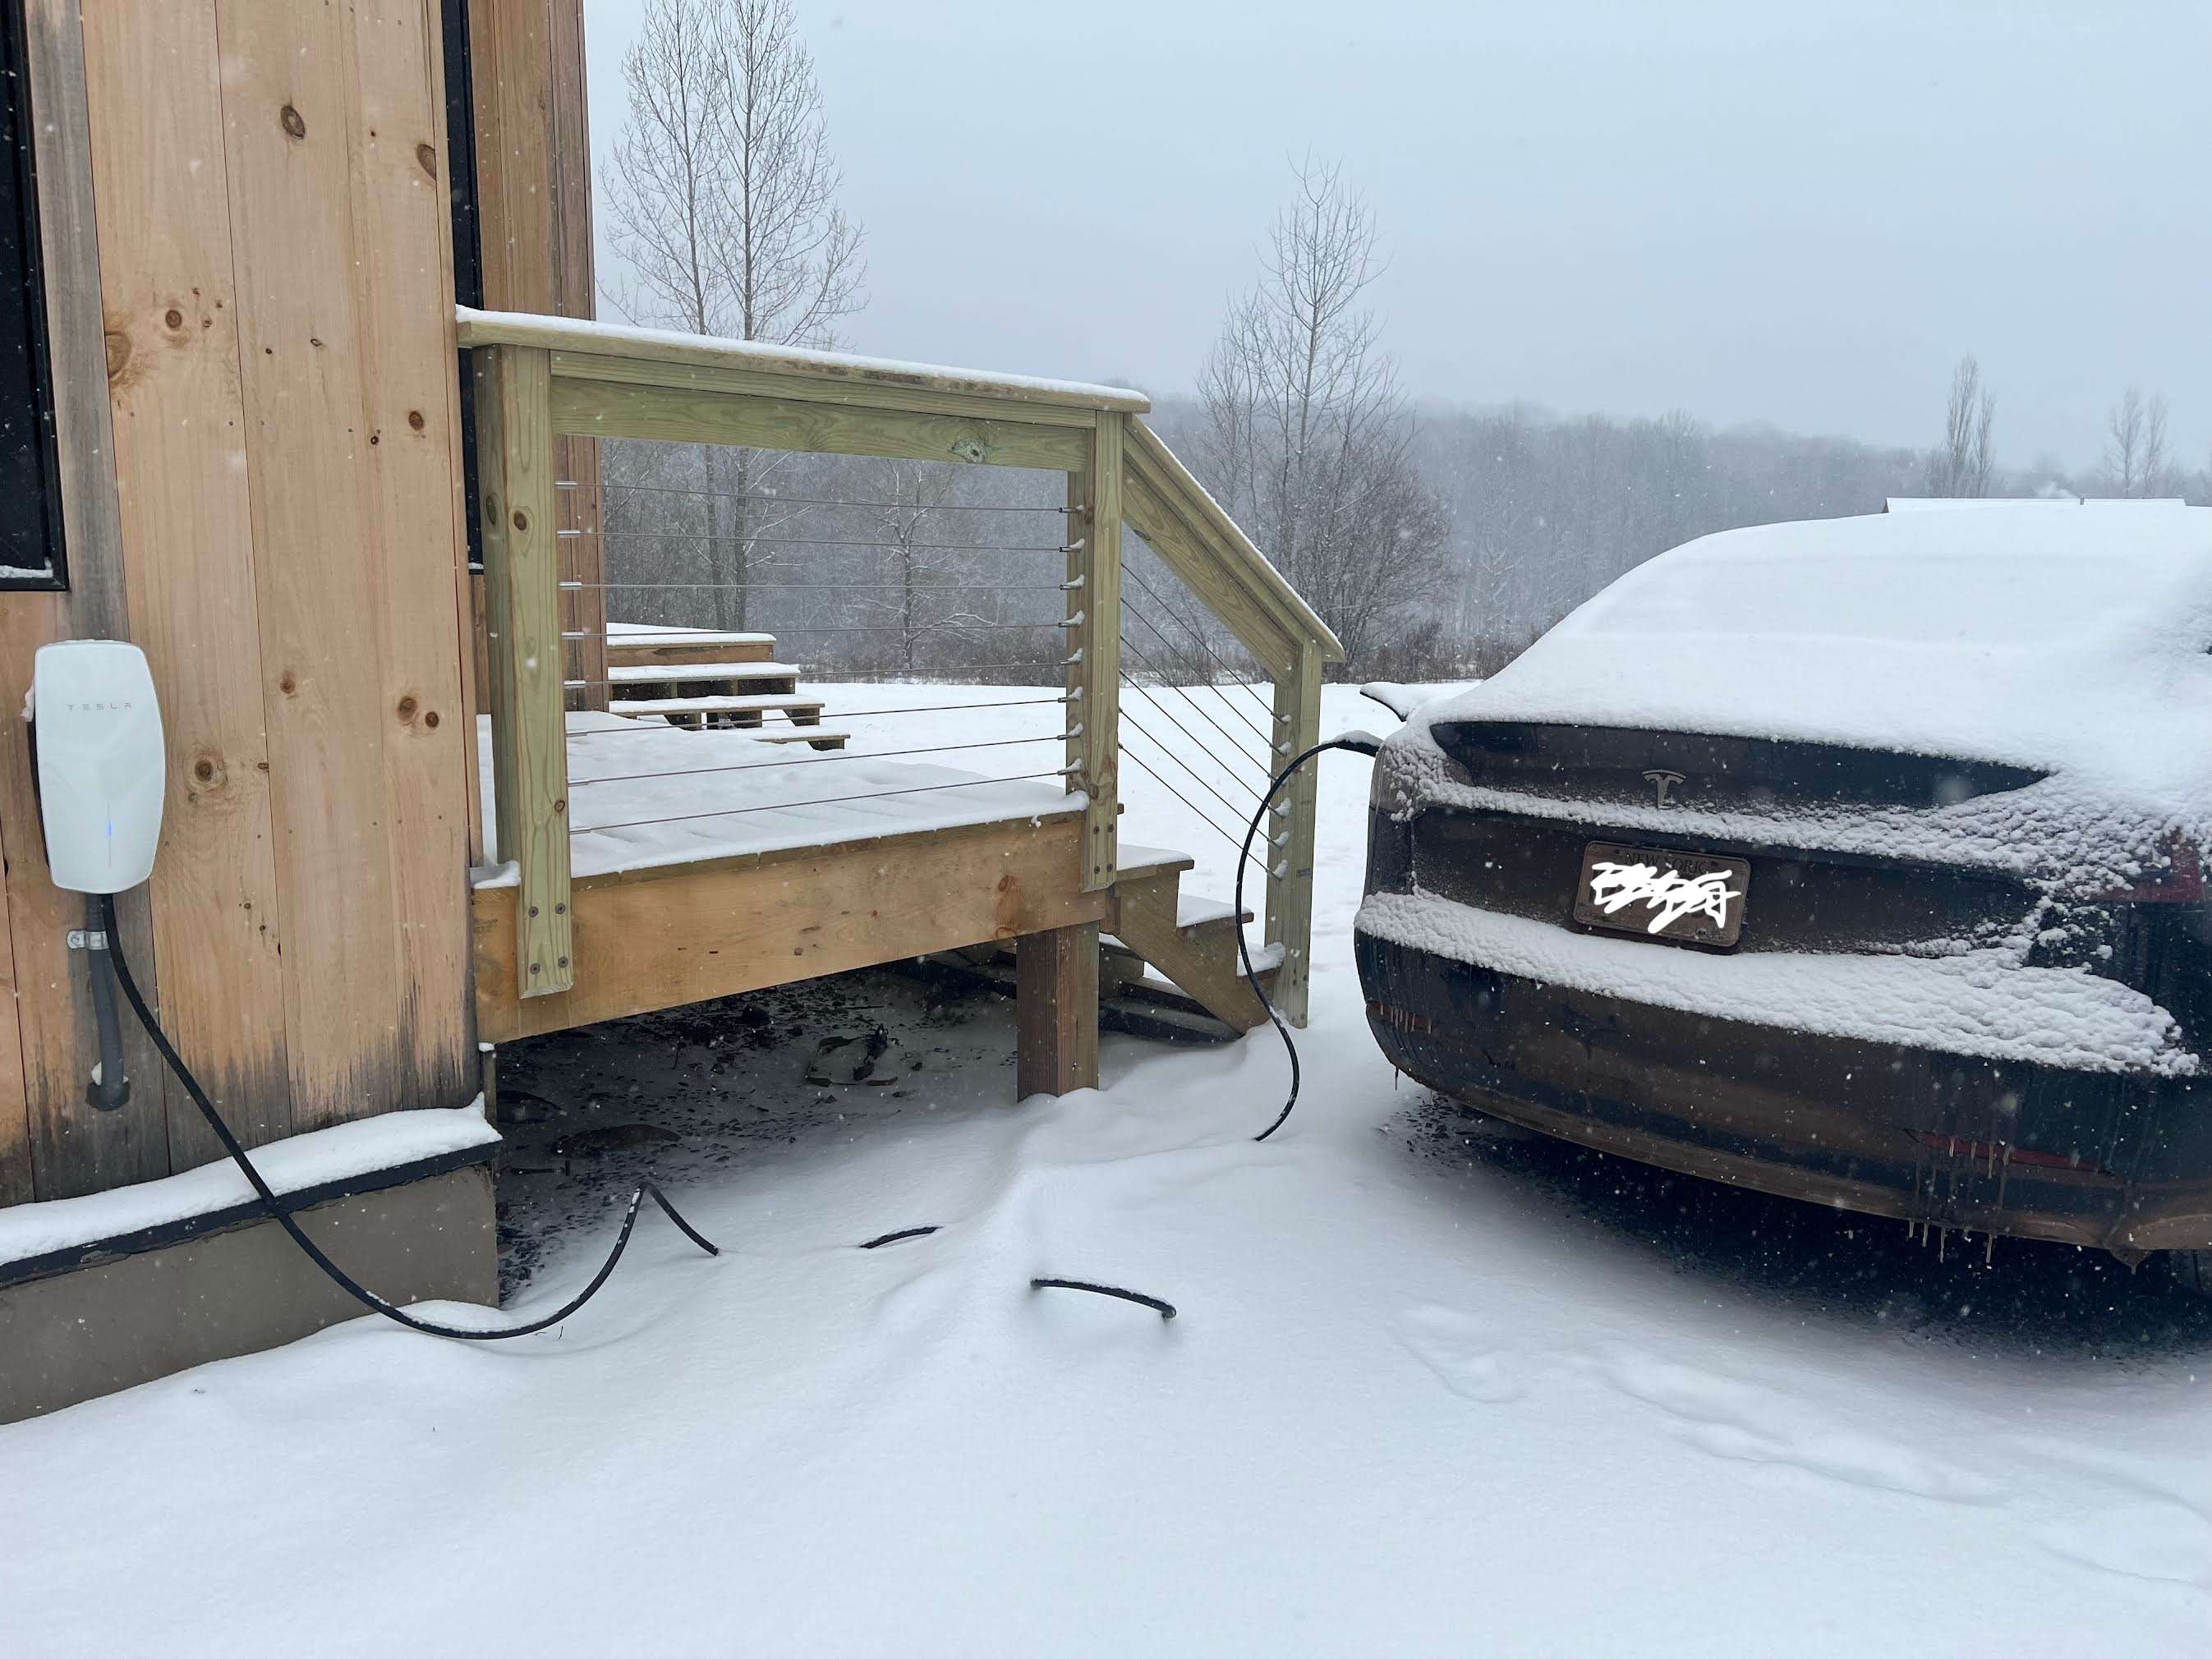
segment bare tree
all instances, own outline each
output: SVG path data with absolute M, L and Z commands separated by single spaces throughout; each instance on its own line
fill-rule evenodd
M 1234 303 L 1200 380 L 1206 421 L 1199 455 L 1211 483 L 1264 550 L 1340 635 L 1354 662 L 1380 642 L 1392 619 L 1431 592 L 1442 572 L 1449 523 L 1441 499 L 1422 482 L 1413 460 L 1415 426 L 1389 359 L 1377 349 L 1377 324 L 1361 300 L 1379 271 L 1374 216 L 1337 167 L 1308 160 L 1297 167 L 1294 199 L 1276 218 L 1262 274 L 1252 293 Z
M 2167 493 L 2172 487 L 2172 464 L 2167 436 L 2168 404 L 2162 394 L 2146 398 L 2137 387 L 2130 386 L 2108 415 L 2105 466 L 2112 491 L 2122 497 L 2143 498 Z
M 629 270 L 628 284 L 608 296 L 635 321 L 776 344 L 832 345 L 836 324 L 863 303 L 860 228 L 837 206 L 841 177 L 828 147 L 813 61 L 798 34 L 792 0 L 645 0 L 638 35 L 623 59 L 629 113 L 600 186 L 611 246 Z M 755 552 L 769 526 L 758 522 L 756 499 L 766 466 L 753 451 L 708 451 L 704 467 L 720 627 L 744 629 Z
M 974 577 L 972 553 L 949 544 L 945 519 L 956 482 L 953 465 L 888 459 L 870 465 L 870 487 L 879 501 L 871 510 L 870 535 L 876 540 L 888 577 L 885 597 L 865 596 L 861 608 L 896 631 L 898 671 L 910 677 L 915 671 L 921 646 L 936 635 L 969 642 L 981 638 L 990 622 L 959 602 L 971 591 L 960 584 Z
M 1992 431 L 1994 396 L 1983 386 L 1978 361 L 1970 354 L 1960 360 L 1952 379 L 1943 440 L 1929 455 L 1928 493 L 1937 497 L 1979 498 L 1988 495 L 1993 471 Z

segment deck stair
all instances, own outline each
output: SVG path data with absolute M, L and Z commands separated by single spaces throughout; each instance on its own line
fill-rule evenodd
M 1207 1012 L 1239 1032 L 1267 1023 L 1266 1011 L 1243 975 L 1237 945 L 1239 929 L 1253 917 L 1222 903 L 1180 893 L 1181 876 L 1194 864 L 1187 854 L 1124 844 L 1103 929 L 1109 936 L 1103 979 L 1110 984 L 1129 985 L 1126 958 L 1134 957 L 1154 969 Z
M 799 695 L 799 667 L 775 660 L 774 635 L 611 623 L 608 640 L 609 713 L 633 719 L 659 717 L 686 729 L 737 729 L 758 732 L 766 740 L 781 744 L 805 743 L 819 750 L 843 749 L 850 734 L 822 726 L 822 701 Z M 772 714 L 781 714 L 789 729 L 767 725 Z

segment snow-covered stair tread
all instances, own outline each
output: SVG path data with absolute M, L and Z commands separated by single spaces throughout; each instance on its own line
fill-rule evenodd
M 800 671 L 796 665 L 769 660 L 623 665 L 610 667 L 607 677 L 613 683 L 658 684 L 724 679 L 796 679 Z
M 1227 921 L 1236 918 L 1237 914 L 1232 903 L 1190 894 L 1179 894 L 1176 915 L 1177 927 L 1187 930 L 1212 923 Z M 1249 912 L 1245 912 L 1241 919 L 1248 921 L 1252 919 Z

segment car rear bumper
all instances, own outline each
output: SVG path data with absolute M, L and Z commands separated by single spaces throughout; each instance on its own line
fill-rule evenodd
M 1793 1198 L 1940 1226 L 2132 1251 L 2212 1246 L 2212 1091 L 2196 1079 L 1983 1059 L 1685 1012 L 1611 994 L 1566 988 L 1447 957 L 1361 930 L 1355 943 L 1370 1026 L 1387 1057 L 1407 1075 L 1495 1115 L 1556 1137 L 1667 1168 Z

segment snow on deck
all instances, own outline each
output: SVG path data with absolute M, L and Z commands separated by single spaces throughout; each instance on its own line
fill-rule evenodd
M 680 625 L 609 622 L 605 628 L 611 645 L 629 646 L 661 644 L 690 646 L 718 645 L 775 645 L 776 636 L 768 633 L 722 631 Z
M 1431 895 L 1375 894 L 1361 905 L 1357 927 L 1395 943 L 1524 978 L 1705 1016 L 1950 1054 L 2102 1072 L 2146 1070 L 2161 1075 L 2192 1074 L 2199 1066 L 2170 1013 L 2139 991 L 2081 969 L 2021 967 L 2013 953 L 1985 949 L 1944 957 L 1750 951 L 1717 956 L 1634 939 L 1583 935 L 1541 921 L 1478 909 Z
M 617 665 L 608 669 L 608 678 L 614 683 L 662 684 L 682 681 L 758 678 L 796 678 L 802 671 L 796 665 L 771 660 L 635 665 Z
M 1058 776 L 1004 780 L 1059 767 L 1060 752 L 1042 745 L 988 751 L 1012 757 L 988 774 L 920 759 L 881 759 L 854 750 L 804 755 L 740 731 L 685 732 L 654 720 L 586 712 L 569 714 L 568 745 L 572 875 L 578 878 L 765 852 L 1080 811 L 1085 797 L 1066 793 Z M 489 718 L 479 717 L 480 771 L 489 867 L 477 877 L 477 886 L 510 885 L 520 878 L 498 851 Z M 959 742 L 959 735 L 945 732 L 936 741 Z

